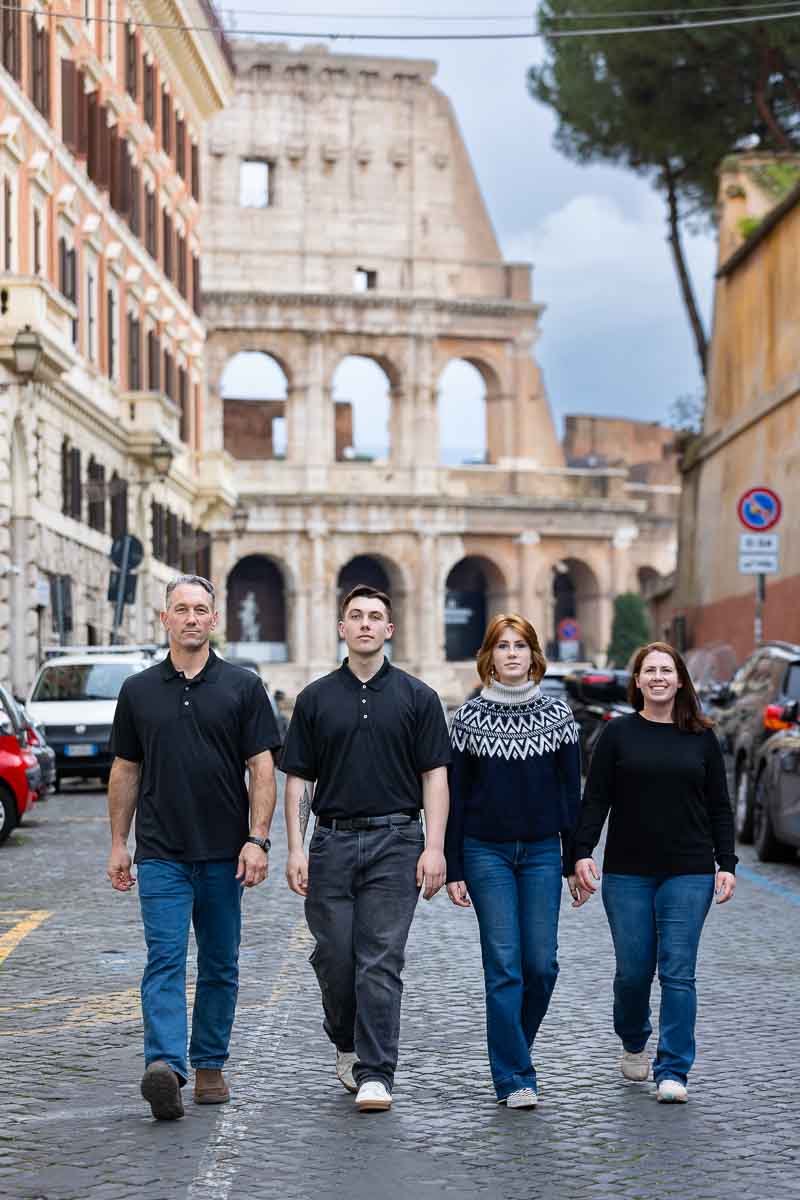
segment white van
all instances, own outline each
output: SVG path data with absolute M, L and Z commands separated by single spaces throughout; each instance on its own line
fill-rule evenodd
M 41 667 L 26 704 L 27 711 L 45 726 L 47 743 L 55 750 L 57 774 L 55 788 L 59 790 L 62 779 L 70 777 L 85 778 L 98 777 L 103 784 L 107 783 L 112 761 L 109 744 L 118 695 L 125 679 L 153 664 L 157 652 L 155 647 L 67 647 L 54 653 Z

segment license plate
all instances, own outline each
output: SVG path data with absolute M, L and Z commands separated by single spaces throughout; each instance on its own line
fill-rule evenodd
M 65 746 L 64 752 L 67 757 L 89 757 L 97 754 L 99 748 L 94 744 L 70 744 Z

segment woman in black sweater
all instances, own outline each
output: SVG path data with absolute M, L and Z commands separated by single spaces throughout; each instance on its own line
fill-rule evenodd
M 696 1008 L 695 967 L 702 927 L 715 893 L 719 904 L 731 899 L 735 888 L 734 829 L 721 750 L 709 720 L 704 717 L 681 654 L 666 643 L 654 642 L 636 652 L 628 698 L 637 712 L 610 722 L 594 752 L 575 839 L 575 877 L 579 894 L 572 907 L 580 907 L 596 890 L 599 873 L 591 856 L 610 810 L 610 819 L 604 859 L 602 895 L 615 947 L 614 1028 L 622 1043 L 621 1071 L 625 1078 L 642 1082 L 648 1078 L 651 1063 L 645 1046 L 651 1033 L 649 996 L 656 966 L 661 986 L 660 1032 L 653 1072 L 659 1102 L 685 1102 L 688 1098 L 687 1077 L 694 1060 Z
M 577 728 L 567 704 L 541 694 L 538 684 L 547 666 L 535 630 L 522 616 L 500 614 L 490 622 L 477 658 L 478 671 L 484 686 L 479 696 L 466 702 L 455 714 L 451 728 L 453 762 L 450 781 L 451 805 L 445 843 L 449 897 L 460 908 L 474 904 L 479 923 L 485 980 L 488 1051 L 497 1100 L 511 1108 L 533 1108 L 537 1103 L 537 1079 L 531 1059 L 534 1039 L 548 1006 L 557 976 L 557 932 L 563 861 L 571 862 L 571 838 L 580 799 L 580 759 Z

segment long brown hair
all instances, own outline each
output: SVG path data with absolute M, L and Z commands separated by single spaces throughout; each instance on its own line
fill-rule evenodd
M 634 657 L 628 689 L 628 701 L 637 712 L 644 708 L 644 696 L 636 681 L 647 655 L 656 651 L 669 655 L 675 665 L 680 685 L 675 697 L 673 711 L 673 721 L 676 727 L 685 732 L 700 733 L 712 726 L 713 722 L 702 713 L 700 703 L 684 660 L 679 652 L 667 642 L 655 641 L 639 648 Z
M 530 677 L 538 684 L 546 670 L 546 660 L 542 651 L 536 631 L 530 622 L 518 614 L 499 613 L 491 619 L 484 635 L 483 641 L 477 655 L 477 671 L 485 687 L 489 684 L 492 673 L 492 657 L 494 649 L 504 628 L 509 626 L 525 640 L 531 651 L 531 664 Z

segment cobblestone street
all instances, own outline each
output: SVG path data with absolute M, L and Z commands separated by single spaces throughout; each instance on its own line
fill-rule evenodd
M 612 953 L 600 899 L 574 913 L 564 893 L 560 943 L 561 975 L 536 1055 L 542 1097 L 538 1111 L 508 1111 L 495 1105 L 484 1048 L 482 983 L 475 915 L 454 909 L 444 894 L 419 906 L 409 945 L 400 1064 L 391 1114 L 359 1117 L 333 1074 L 333 1051 L 324 1035 L 301 902 L 284 885 L 282 823 L 277 818 L 270 881 L 246 896 L 240 1001 L 228 1073 L 234 1101 L 223 1108 L 188 1107 L 184 1121 L 153 1123 L 137 1089 L 143 1067 L 138 988 L 145 952 L 136 896 L 114 895 L 104 876 L 108 839 L 104 795 L 76 788 L 39 805 L 0 852 L 0 1087 L 5 1098 L 0 1153 L 0 1196 L 17 1200 L 213 1200 L 275 1198 L 282 1200 L 417 1200 L 447 1194 L 508 1200 L 670 1197 L 709 1200 L 800 1196 L 795 1069 L 798 1050 L 797 924 L 800 901 L 800 864 L 766 867 L 745 849 L 736 899 L 709 915 L 701 951 L 699 1049 L 687 1106 L 659 1106 L 649 1085 L 627 1084 L 617 1072 L 618 1046 L 611 1027 Z

